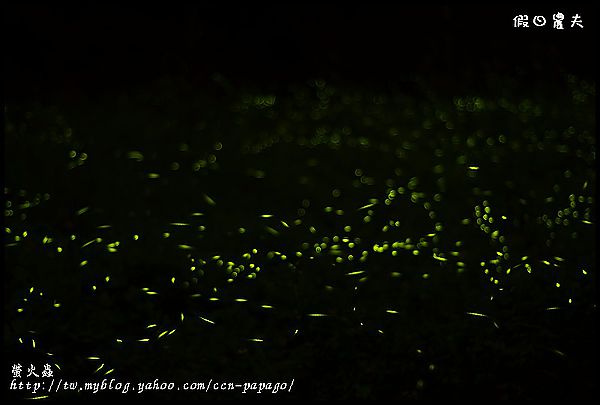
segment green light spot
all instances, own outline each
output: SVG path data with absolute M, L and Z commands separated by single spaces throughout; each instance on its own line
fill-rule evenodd
M 128 152 L 127 156 L 129 159 L 133 159 L 139 162 L 143 161 L 144 157 L 142 153 L 138 151 L 132 151 Z
M 264 226 L 265 230 L 271 234 L 276 236 L 279 235 L 279 231 L 271 227 L 267 226 Z
M 466 312 L 466 314 L 478 317 L 489 318 L 488 315 L 487 315 L 480 313 L 470 312 Z
M 76 212 L 76 216 L 77 214 L 78 216 L 83 214 L 88 211 L 89 211 L 90 207 L 88 206 L 89 207 L 84 207 L 80 209 Z
M 374 206 L 375 205 L 377 204 L 374 203 L 370 203 L 372 204 L 363 205 L 365 206 L 360 207 L 357 211 L 363 210 Z
M 203 195 L 203 196 L 206 203 L 212 206 L 215 206 L 216 204 L 216 203 L 211 197 L 206 194 Z
M 447 259 L 443 257 L 438 256 L 437 254 L 433 253 L 433 257 L 434 259 L 440 261 L 445 262 L 449 259 Z
M 215 322 L 213 321 L 208 319 L 201 316 L 199 318 L 204 321 L 210 324 L 215 324 Z

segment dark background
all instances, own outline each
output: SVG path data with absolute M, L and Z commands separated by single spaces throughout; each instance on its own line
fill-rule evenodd
M 565 208 L 570 194 L 592 194 L 595 186 L 594 98 L 597 14 L 588 6 L 443 5 L 427 6 L 379 3 L 209 4 L 57 4 L 14 1 L 3 6 L 3 38 L 5 118 L 9 123 L 5 144 L 7 197 L 16 204 L 36 192 L 52 194 L 51 200 L 26 210 L 27 220 L 6 216 L 7 227 L 31 232 L 29 239 L 5 252 L 8 258 L 5 352 L 14 362 L 39 353 L 15 341 L 33 327 L 40 332 L 38 343 L 52 348 L 72 378 L 97 377 L 86 356 L 100 354 L 121 378 L 155 376 L 189 379 L 201 374 L 226 379 L 297 377 L 294 398 L 390 398 L 413 399 L 584 398 L 595 388 L 595 305 L 594 230 L 575 220 L 548 246 L 550 229 L 535 222 L 536 216 Z M 218 303 L 188 301 L 189 291 L 165 279 L 165 273 L 186 281 L 191 275 L 176 245 L 193 239 L 176 233 L 166 243 L 162 237 L 165 223 L 201 208 L 206 211 L 207 237 L 198 243 L 201 255 L 237 255 L 256 245 L 260 250 L 291 248 L 338 226 L 322 212 L 334 185 L 344 189 L 341 201 L 354 222 L 352 231 L 364 238 L 364 247 L 384 236 L 363 222 L 356 204 L 374 196 L 383 185 L 362 186 L 354 172 L 360 166 L 378 181 L 392 176 L 399 186 L 418 174 L 428 195 L 438 191 L 434 168 L 444 166 L 448 186 L 437 212 L 449 225 L 447 241 L 464 240 L 468 271 L 461 276 L 420 256 L 372 258 L 364 268 L 376 280 L 355 296 L 351 279 L 343 275 L 328 280 L 331 262 L 298 261 L 303 276 L 275 271 L 228 291 L 250 296 L 249 309 Z M 485 198 L 520 223 L 507 225 L 513 258 L 528 255 L 536 262 L 555 255 L 568 258 L 559 273 L 514 273 L 510 286 L 491 303 L 488 293 L 493 287 L 478 264 L 498 250 L 474 226 L 459 226 L 462 216 Z M 320 234 L 295 230 L 280 238 L 264 233 L 258 212 L 295 213 L 304 197 L 314 199 L 306 223 L 314 223 Z M 115 240 L 139 231 L 142 242 L 116 256 L 97 250 L 83 276 L 78 263 L 89 254 L 78 242 L 99 235 L 97 225 L 113 223 Z M 168 341 L 136 346 L 140 324 L 158 319 L 181 330 Z M 420 232 L 430 219 L 406 201 L 387 212 L 407 219 L 406 236 Z M 327 144 L 307 145 L 321 126 L 354 130 L 334 149 Z M 20 314 L 15 307 L 33 283 L 49 292 Z M 39 242 L 46 231 L 64 239 L 66 256 Z M 208 313 L 220 327 L 189 319 L 181 326 L 180 311 Z M 108 270 L 114 279 L 92 295 L 89 286 Z M 261 332 L 275 338 L 263 346 L 239 340 Z M 574 294 L 577 303 L 560 311 L 545 311 L 568 295 Z M 192 163 L 217 154 L 217 164 L 192 172 Z M 71 150 L 89 154 L 86 163 L 72 170 Z M 138 287 L 150 285 L 162 291 L 159 301 L 141 294 Z M 565 31 L 552 30 L 552 13 L 564 13 Z M 529 14 L 530 28 L 513 28 L 514 15 Z M 299 319 L 300 336 L 287 336 L 287 321 Z M 278 96 L 271 108 L 251 103 L 264 95 Z M 258 308 L 263 301 L 285 309 L 270 316 Z M 294 142 L 273 141 L 272 134 L 283 127 Z M 140 149 L 146 157 L 142 164 L 127 158 L 127 151 Z M 123 332 L 133 344 L 119 347 L 112 338 Z M 569 27 L 574 13 L 581 14 L 585 29 Z M 330 318 L 306 318 L 315 308 L 332 313 Z M 539 28 L 530 23 L 534 15 L 546 16 L 547 26 Z M 206 206 L 201 193 L 217 196 L 217 207 Z M 266 179 L 249 177 L 248 168 L 265 170 Z M 324 102 L 329 109 L 319 118 L 309 118 Z M 456 126 L 452 132 L 438 114 L 443 111 Z M 365 308 L 365 315 L 352 312 L 354 298 Z M 193 288 L 207 288 L 220 284 L 209 278 Z M 343 97 L 358 94 L 363 98 L 344 106 Z M 148 180 L 146 174 L 161 170 L 161 182 Z M 402 308 L 396 318 L 389 318 L 384 308 Z M 333 283 L 337 295 L 324 295 L 323 286 Z M 491 318 L 464 315 L 471 310 L 485 311 Z M 470 164 L 481 166 L 477 176 L 467 177 Z M 405 273 L 401 279 L 384 278 L 394 269 Z M 249 231 L 244 237 L 231 232 L 243 224 Z M 389 97 L 386 105 L 373 102 L 379 93 Z M 387 327 L 385 337 L 372 328 L 377 323 Z M 182 163 L 180 172 L 167 169 L 174 160 Z M 259 147 L 260 154 L 246 154 L 245 146 Z M 50 296 L 65 303 L 55 312 Z M 407 140 L 414 149 L 398 157 Z M 74 214 L 83 206 L 93 206 L 86 215 Z M 82 235 L 75 243 L 67 239 L 71 233 Z M 17 188 L 27 189 L 28 196 L 16 196 Z M 491 198 L 474 193 L 492 189 Z M 458 155 L 471 159 L 458 165 Z M 323 97 L 331 87 L 339 93 Z M 486 109 L 473 108 L 482 99 Z
M 207 5 L 172 3 L 112 5 L 101 3 L 75 4 L 67 6 L 14 2 L 4 6 L 4 52 L 6 64 L 5 81 L 9 98 L 63 91 L 85 92 L 124 88 L 166 75 L 177 75 L 198 83 L 206 83 L 216 71 L 237 84 L 252 82 L 275 85 L 318 76 L 332 77 L 354 83 L 387 84 L 411 79 L 416 72 L 447 87 L 474 86 L 490 74 L 520 76 L 523 80 L 553 81 L 566 71 L 586 77 L 594 73 L 595 15 L 589 7 L 562 6 L 487 6 L 474 4 L 455 7 L 439 6 L 420 7 L 395 3 L 294 3 L 289 5 L 261 3 L 252 6 L 220 2 Z M 552 14 L 558 11 L 565 13 L 565 31 L 552 30 Z M 514 29 L 512 19 L 516 14 L 529 14 L 530 28 Z M 575 13 L 582 15 L 585 29 L 570 28 L 570 17 Z M 546 27 L 534 27 L 530 20 L 537 14 L 547 17 Z

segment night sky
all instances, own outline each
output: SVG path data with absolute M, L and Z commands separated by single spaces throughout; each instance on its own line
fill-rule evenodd
M 61 7 L 21 5 L 8 5 L 5 15 L 6 53 L 8 95 L 38 88 L 40 92 L 75 88 L 85 91 L 102 89 L 121 90 L 135 84 L 142 85 L 166 75 L 182 76 L 191 81 L 204 83 L 217 71 L 241 86 L 249 82 L 284 86 L 291 82 L 303 82 L 309 77 L 324 75 L 355 83 L 379 83 L 383 85 L 410 79 L 416 74 L 445 81 L 447 86 L 458 86 L 481 80 L 488 74 L 514 76 L 518 73 L 528 79 L 556 78 L 566 71 L 591 78 L 595 69 L 594 47 L 595 15 L 585 7 L 499 7 L 471 6 L 403 7 L 380 3 L 343 5 L 335 3 L 296 5 L 229 6 L 157 5 L 144 6 L 103 6 L 96 4 Z M 547 26 L 520 30 L 514 29 L 512 19 L 516 14 L 544 15 L 548 20 Z M 567 17 L 567 30 L 557 31 L 551 28 L 551 15 L 560 9 Z M 585 30 L 569 29 L 568 17 L 586 11 Z
M 301 3 L 108 5 L 97 2 L 67 5 L 14 2 L 3 7 L 4 69 L 4 365 L 6 394 L 12 398 L 223 399 L 582 399 L 594 396 L 596 381 L 596 92 L 596 12 L 588 6 L 424 6 L 377 3 Z M 552 15 L 563 12 L 565 30 L 552 29 Z M 513 17 L 527 13 L 530 27 L 514 28 Z M 92 390 L 104 381 L 130 388 Z M 543 28 L 532 25 L 537 14 L 548 19 Z M 575 14 L 581 15 L 583 28 L 570 26 Z M 17 385 L 40 383 L 35 392 Z

